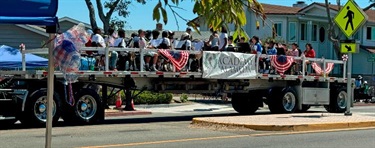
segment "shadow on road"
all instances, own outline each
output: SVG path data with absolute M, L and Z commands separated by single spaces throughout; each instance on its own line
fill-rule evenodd
M 168 122 L 191 121 L 193 118 L 198 117 L 210 117 L 231 116 L 241 116 L 240 114 L 236 113 L 227 113 L 219 114 L 214 114 L 194 115 L 181 115 L 169 116 L 171 115 L 165 116 L 156 116 L 154 117 L 152 116 L 132 118 L 125 118 L 107 119 L 104 121 L 94 125 L 102 125 L 121 124 L 133 124 L 146 123 L 167 122 Z M 1 125 L 0 130 L 23 129 L 31 129 L 46 128 L 44 127 L 28 127 L 24 126 L 21 124 L 16 124 L 6 127 L 2 126 Z M 88 125 L 68 125 L 61 121 L 57 123 L 54 127 L 65 127 L 84 126 L 90 126 Z M 254 114 L 255 115 L 269 115 L 272 113 L 268 112 L 259 112 Z M 318 111 L 310 111 L 307 113 L 315 113 Z M 245 115 L 243 116 L 247 116 L 249 115 Z

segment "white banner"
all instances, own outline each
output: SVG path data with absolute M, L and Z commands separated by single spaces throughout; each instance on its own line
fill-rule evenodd
M 256 77 L 256 65 L 255 67 L 256 55 L 254 54 L 250 54 L 231 52 L 205 51 L 203 55 L 203 78 L 226 79 L 243 79 Z

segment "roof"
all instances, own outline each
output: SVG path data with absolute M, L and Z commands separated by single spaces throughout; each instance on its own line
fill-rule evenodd
M 86 28 L 90 28 L 91 30 L 91 25 L 87 23 L 82 22 L 78 20 L 65 16 L 61 18 L 60 17 L 59 22 L 66 21 L 71 22 L 75 24 L 83 23 L 84 24 Z
M 370 53 L 375 54 L 375 46 L 364 46 L 362 45 L 359 47 L 369 52 Z
M 300 9 L 302 8 L 297 7 L 283 6 L 279 5 L 265 4 L 263 3 L 262 5 L 264 9 L 265 14 L 268 15 L 276 14 L 277 15 L 289 15 L 298 14 Z
M 366 13 L 368 17 L 368 21 L 370 22 L 374 22 L 375 24 L 375 10 L 373 10 L 369 9 L 364 12 Z
M 375 10 L 370 9 L 366 8 L 364 8 L 364 11 L 368 17 L 368 21 L 371 22 L 375 22 Z M 301 12 L 306 9 L 314 5 L 315 4 L 322 7 L 326 7 L 326 4 L 324 3 L 319 3 L 315 2 L 305 7 L 298 12 Z M 339 9 L 338 5 L 335 5 L 329 4 L 329 7 L 331 10 L 338 11 Z M 368 10 L 365 10 L 366 9 Z
M 16 26 L 17 26 L 24 29 L 34 32 L 43 36 L 48 37 L 48 33 L 45 32 L 47 31 L 43 28 L 38 26 L 32 25 L 22 25 L 16 24 Z

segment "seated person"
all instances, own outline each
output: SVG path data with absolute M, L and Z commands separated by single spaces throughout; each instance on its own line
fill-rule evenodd
M 305 45 L 306 49 L 304 52 L 304 56 L 307 58 L 315 58 L 316 54 L 315 56 L 315 52 L 311 44 L 309 43 L 308 43 Z M 305 68 L 306 72 L 308 71 L 307 66 L 308 65 L 311 63 L 309 60 L 306 60 L 305 63 Z
M 275 43 L 271 41 L 269 44 L 268 48 L 266 52 L 267 55 L 277 55 L 277 49 L 275 47 Z M 265 62 L 266 67 L 265 68 L 265 72 L 263 73 L 269 73 L 270 71 L 268 70 L 272 69 L 271 65 L 270 61 L 271 62 L 269 57 L 268 57 L 264 59 L 263 60 L 264 64 Z
M 109 70 L 117 70 L 117 64 L 118 56 L 118 52 L 116 51 L 110 51 L 108 57 L 109 55 Z M 110 35 L 106 39 L 106 41 L 110 47 L 118 47 L 118 44 L 115 44 L 115 40 L 117 39 L 117 36 L 114 29 L 110 29 L 108 30 Z
M 235 51 L 235 47 L 233 43 L 233 36 L 229 36 L 228 39 L 228 45 L 226 51 L 234 52 Z
M 99 28 L 95 28 L 97 29 L 94 29 L 94 34 L 91 39 L 91 46 L 93 47 L 106 47 L 105 41 L 103 37 L 101 35 L 101 30 Z M 95 66 L 99 68 L 97 69 L 104 70 L 104 66 L 103 55 L 105 52 L 104 53 L 104 48 L 103 49 L 98 51 L 98 54 L 102 56 L 100 56 L 96 57 L 96 64 Z
M 195 54 L 195 58 L 193 58 L 193 60 L 190 64 L 190 71 L 194 72 L 198 72 L 201 71 L 202 63 L 202 58 L 201 58 L 203 54 L 204 42 L 199 40 L 195 40 L 194 42 L 194 46 L 193 50 L 195 51 L 199 51 L 200 52 Z
M 156 67 L 157 62 L 158 58 L 158 53 L 154 51 L 146 51 L 144 55 L 145 55 L 145 61 L 144 70 L 149 71 L 155 71 L 157 70 Z M 139 39 L 139 46 L 141 49 L 145 49 L 147 47 L 147 43 L 145 39 L 145 30 L 144 32 L 141 28 L 139 31 L 138 29 Z M 151 66 L 148 65 L 150 65 L 151 57 L 153 57 L 153 63 L 152 61 Z

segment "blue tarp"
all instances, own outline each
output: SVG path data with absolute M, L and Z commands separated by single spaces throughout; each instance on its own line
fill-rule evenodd
M 2 23 L 15 24 L 22 24 L 41 25 L 50 26 L 55 25 L 58 21 L 56 15 L 58 7 L 58 0 L 0 0 L 0 24 Z
M 9 46 L 3 45 L 1 45 L 0 48 L 0 69 L 11 69 L 22 68 L 22 55 L 19 49 L 13 48 Z M 25 54 L 26 63 L 26 67 L 27 69 L 42 68 L 48 67 L 48 59 L 47 59 L 28 53 Z

